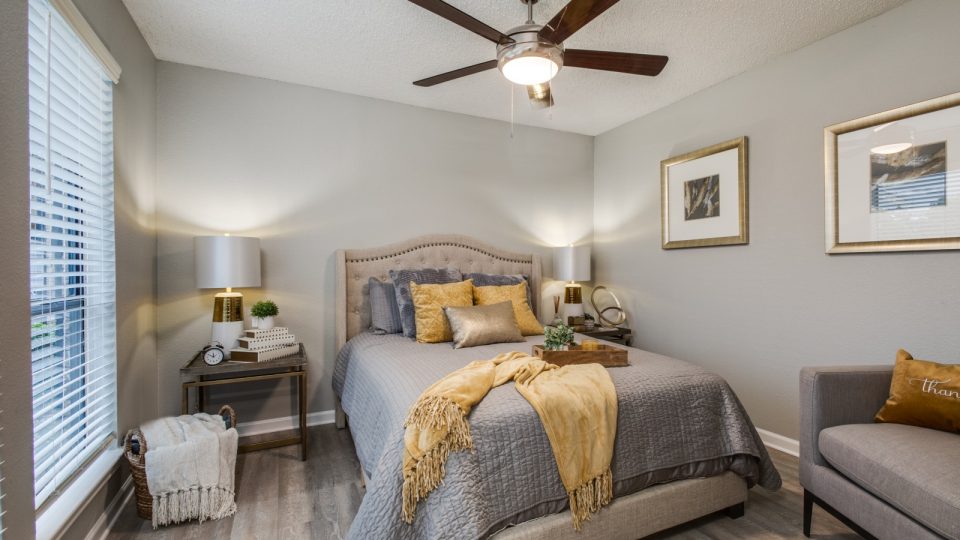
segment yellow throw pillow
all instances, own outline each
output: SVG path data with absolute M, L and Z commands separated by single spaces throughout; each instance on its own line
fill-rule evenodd
M 443 309 L 445 307 L 461 307 L 473 305 L 472 280 L 443 284 L 417 284 L 411 280 L 410 291 L 414 306 L 416 329 L 416 338 L 418 342 L 427 343 L 436 343 L 453 341 L 452 331 Z
M 951 432 L 960 433 L 960 365 L 939 364 L 934 362 L 914 359 L 910 354 L 902 349 L 898 351 L 892 379 L 889 398 L 875 417 L 876 421 L 913 425 Z
M 489 286 L 473 287 L 473 300 L 476 305 L 491 305 L 506 301 L 512 301 L 514 313 L 522 334 L 526 336 L 543 334 L 543 327 L 532 311 L 527 299 L 527 284 L 525 280 L 515 285 Z

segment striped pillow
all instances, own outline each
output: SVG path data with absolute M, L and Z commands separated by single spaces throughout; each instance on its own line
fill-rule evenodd
M 417 335 L 414 305 L 410 290 L 410 283 L 414 282 L 418 284 L 442 284 L 462 281 L 462 276 L 459 270 L 452 268 L 427 268 L 421 269 L 390 270 L 389 275 L 394 284 L 396 300 L 398 304 L 403 335 L 414 339 Z
M 400 314 L 395 292 L 395 288 L 392 282 L 383 282 L 376 278 L 370 278 L 368 284 L 368 290 L 371 312 L 371 331 L 376 334 L 389 334 L 400 333 L 402 329 Z

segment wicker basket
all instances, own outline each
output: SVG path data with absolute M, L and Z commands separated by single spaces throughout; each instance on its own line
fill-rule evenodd
M 148 490 L 144 456 L 147 451 L 147 444 L 139 427 L 128 431 L 124 440 L 124 452 L 128 462 L 133 479 L 135 491 L 137 511 L 138 516 L 147 520 L 152 520 L 152 498 Z M 218 413 L 221 417 L 227 415 L 230 422 L 228 427 L 237 427 L 237 416 L 233 408 L 225 404 Z

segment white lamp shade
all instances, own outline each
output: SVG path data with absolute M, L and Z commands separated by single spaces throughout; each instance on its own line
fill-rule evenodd
M 554 278 L 558 280 L 567 281 L 589 281 L 591 277 L 590 267 L 591 259 L 591 250 L 589 245 L 575 246 L 574 245 L 560 247 L 555 249 L 554 258 Z
M 259 238 L 230 236 L 203 236 L 194 238 L 194 249 L 196 285 L 199 289 L 211 288 L 257 287 L 261 285 L 260 245 Z

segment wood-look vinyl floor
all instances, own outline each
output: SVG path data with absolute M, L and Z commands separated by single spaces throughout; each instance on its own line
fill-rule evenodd
M 327 425 L 312 428 L 308 461 L 299 461 L 299 447 L 293 446 L 240 455 L 237 464 L 237 514 L 231 518 L 199 524 L 191 523 L 152 530 L 150 523 L 137 517 L 133 500 L 126 506 L 107 536 L 107 540 L 206 540 L 339 539 L 345 537 L 363 496 L 359 468 L 349 431 Z M 758 487 L 750 490 L 745 516 L 734 521 L 717 513 L 658 534 L 653 539 L 729 540 L 734 539 L 801 539 L 802 491 L 798 483 L 798 458 L 771 449 L 772 458 L 783 479 L 783 486 L 778 492 L 770 492 Z M 816 507 L 811 538 L 853 540 L 859 538 L 831 516 Z

